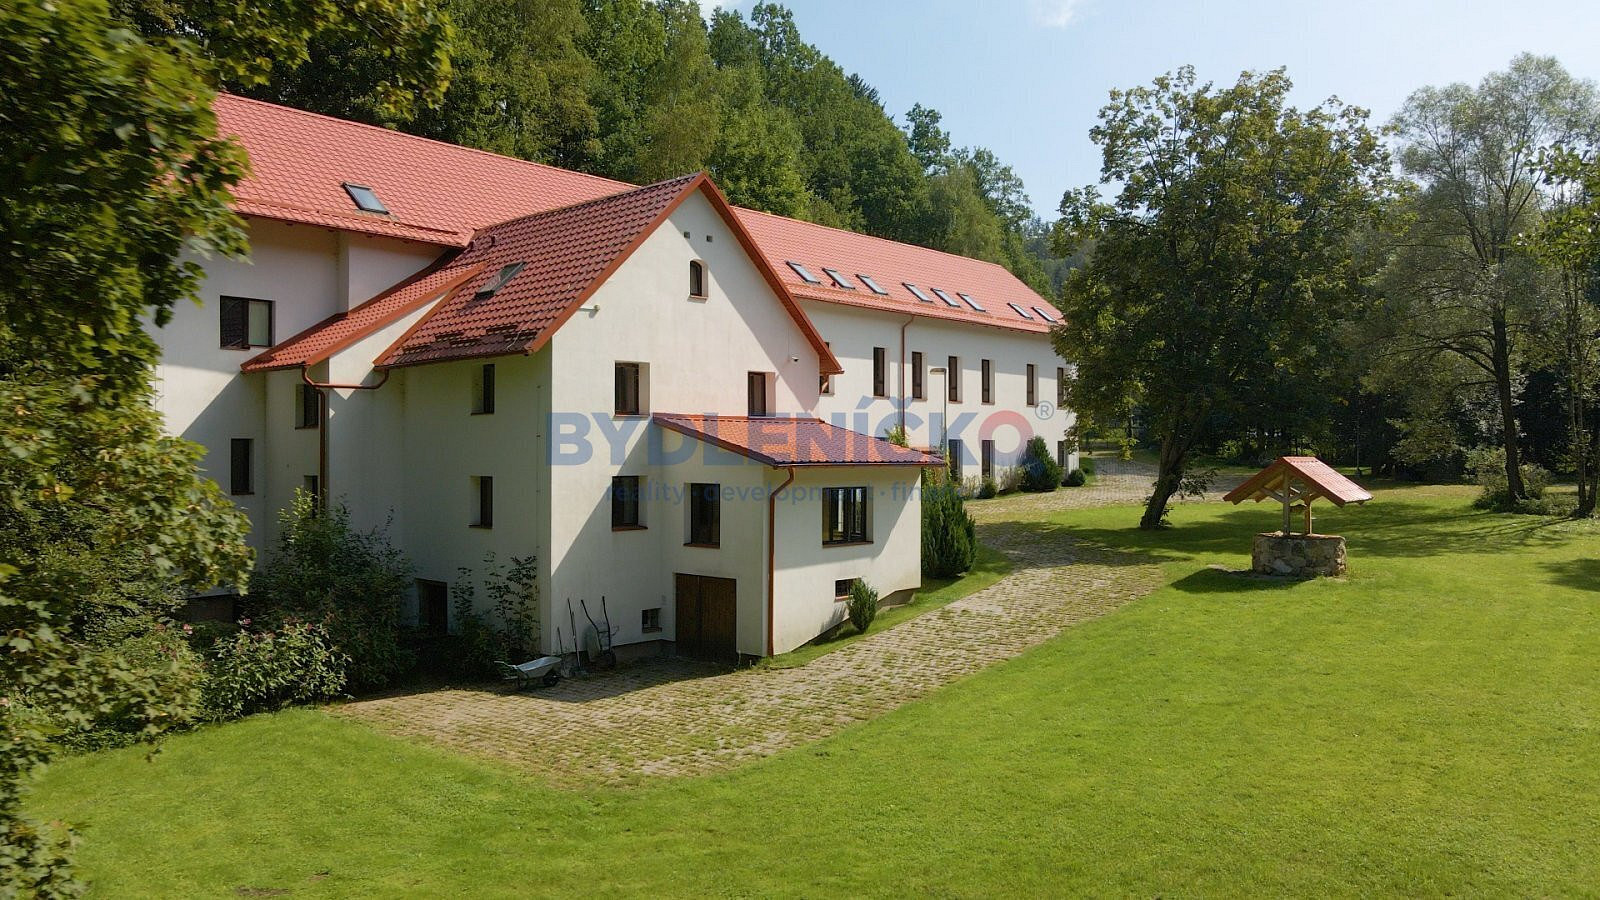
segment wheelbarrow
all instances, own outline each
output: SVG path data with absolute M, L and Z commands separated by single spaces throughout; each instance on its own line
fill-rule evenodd
M 536 683 L 549 687 L 559 683 L 561 676 L 562 656 L 545 656 L 519 664 L 512 664 L 506 661 L 497 661 L 497 665 L 501 668 L 503 680 L 516 682 L 519 690 Z

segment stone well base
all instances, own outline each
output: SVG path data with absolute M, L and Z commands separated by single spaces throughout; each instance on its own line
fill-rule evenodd
M 1347 571 L 1346 541 L 1341 535 L 1297 534 L 1286 537 L 1280 532 L 1268 532 L 1255 535 L 1252 556 L 1252 571 L 1262 574 L 1296 577 L 1343 576 Z

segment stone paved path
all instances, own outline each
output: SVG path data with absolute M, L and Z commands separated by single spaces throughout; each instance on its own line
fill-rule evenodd
M 333 708 L 390 733 L 420 738 L 463 752 L 495 758 L 561 782 L 620 781 L 710 772 L 819 739 L 854 723 L 871 719 L 970 673 L 1019 654 L 1078 622 L 1103 614 L 1152 590 L 1159 583 L 1158 570 L 1123 554 L 1084 547 L 1026 514 L 1031 498 L 1014 496 L 972 505 L 983 542 L 1004 552 L 1016 563 L 1013 573 L 985 590 L 791 669 L 728 669 L 667 658 L 638 663 L 608 675 L 566 680 L 556 687 L 512 694 L 497 687 L 444 689 L 369 699 Z M 1069 491 L 1049 495 L 1069 504 Z

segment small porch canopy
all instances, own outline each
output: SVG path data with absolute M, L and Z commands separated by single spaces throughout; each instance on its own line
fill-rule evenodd
M 1227 502 L 1238 504 L 1246 500 L 1260 501 L 1271 499 L 1283 503 L 1283 534 L 1291 534 L 1291 509 L 1297 505 L 1303 507 L 1305 515 L 1304 533 L 1312 533 L 1311 501 L 1324 497 L 1340 508 L 1350 503 L 1362 504 L 1373 498 L 1369 492 L 1315 457 L 1301 456 L 1286 456 L 1280 458 L 1224 496 Z

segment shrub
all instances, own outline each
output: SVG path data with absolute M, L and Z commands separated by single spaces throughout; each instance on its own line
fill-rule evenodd
M 1086 476 L 1083 470 L 1078 468 L 1074 468 L 1067 473 L 1063 482 L 1065 486 L 1072 487 L 1084 486 L 1087 482 Z
M 1474 505 L 1479 508 L 1503 511 L 1543 512 L 1545 508 L 1540 501 L 1553 478 L 1549 471 L 1535 464 L 1523 464 L 1520 469 L 1528 501 L 1520 504 L 1512 501 L 1505 469 L 1505 454 L 1503 448 L 1484 448 L 1467 453 L 1466 469 L 1482 490 Z
M 1020 483 L 1021 490 L 1028 492 L 1050 492 L 1055 490 L 1061 485 L 1063 477 L 1062 467 L 1051 455 L 1043 437 L 1035 436 L 1029 440 L 1019 461 Z
M 958 487 L 949 479 L 930 474 L 924 476 L 922 495 L 922 569 L 924 576 L 935 578 L 953 578 L 970 569 L 976 557 L 977 549 L 974 520 L 966 511 Z
M 247 615 L 270 627 L 293 621 L 323 623 L 334 646 L 349 657 L 349 687 L 358 691 L 384 687 L 412 666 L 411 652 L 400 644 L 401 610 L 411 588 L 413 569 L 404 555 L 390 544 L 381 528 L 359 533 L 350 527 L 348 510 L 341 504 L 320 512 L 312 496 L 298 490 L 293 505 L 280 514 L 281 534 L 275 554 L 256 576 L 250 595 L 243 602 Z
M 885 432 L 884 439 L 898 446 L 905 447 L 909 447 L 909 438 L 905 426 L 896 424 Z
M 336 696 L 345 685 L 349 657 L 335 648 L 327 628 L 307 623 L 288 623 L 275 631 L 257 632 L 241 630 L 229 638 L 220 639 L 210 652 L 203 687 L 204 704 L 208 714 L 217 719 L 233 718 L 296 703 L 314 702 Z
M 999 492 L 999 488 L 995 480 L 991 477 L 986 477 L 982 481 L 976 493 L 977 499 L 990 499 L 995 497 Z
M 859 633 L 865 633 L 877 614 L 879 602 L 879 593 L 862 579 L 856 579 L 852 584 L 847 605 L 847 613 L 850 621 Z
M 485 556 L 484 593 L 491 602 L 488 612 L 479 612 L 476 606 L 477 580 L 472 569 L 463 567 L 452 590 L 457 635 L 459 639 L 458 654 L 451 667 L 455 674 L 467 677 L 487 677 L 495 674 L 496 661 L 524 662 L 539 655 L 540 631 L 536 560 L 534 556 L 512 557 L 510 565 L 503 567 L 492 552 Z
M 1095 463 L 1093 458 L 1086 456 L 1081 456 L 1080 461 L 1081 472 L 1087 477 L 1095 475 Z
M 191 647 L 186 635 L 188 625 L 180 629 L 161 623 L 129 619 L 110 652 L 122 660 L 128 669 L 169 699 L 167 713 L 158 724 L 162 730 L 190 723 L 200 713 L 203 664 L 201 657 Z M 89 751 L 126 746 L 151 739 L 149 716 L 119 697 L 113 695 L 87 723 L 56 723 L 59 729 L 55 741 L 61 746 L 80 751 Z

